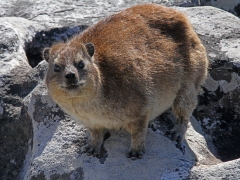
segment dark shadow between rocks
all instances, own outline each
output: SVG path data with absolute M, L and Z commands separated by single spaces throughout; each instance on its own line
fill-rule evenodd
M 224 93 L 219 88 L 214 94 L 205 89 L 203 94 L 199 98 L 199 107 L 195 110 L 193 114 L 197 119 L 200 124 L 205 135 L 210 136 L 213 141 L 209 143 L 214 145 L 218 153 L 214 155 L 224 162 L 240 158 L 240 146 L 239 142 L 240 138 L 240 133 L 239 129 L 240 125 L 240 116 L 237 110 L 233 107 L 232 102 L 239 100 L 238 94 L 240 93 L 240 88 L 236 88 L 233 92 Z M 224 106 L 222 107 L 217 103 L 221 102 Z
M 227 56 L 225 52 L 218 49 L 222 39 L 239 38 L 239 35 L 236 29 L 234 33 L 230 32 L 218 38 L 213 36 L 199 35 L 199 36 L 203 43 L 209 53 L 213 53 L 215 56 L 209 56 L 210 67 L 209 68 L 209 76 L 218 84 L 216 89 L 208 90 L 205 85 L 202 88 L 202 93 L 198 97 L 198 105 L 194 111 L 193 115 L 197 120 L 201 126 L 202 131 L 205 138 L 210 148 L 213 144 L 216 149 L 216 152 L 211 152 L 223 162 L 224 162 L 236 159 L 240 157 L 240 137 L 240 130 L 239 132 L 240 124 L 240 109 L 239 111 L 240 103 L 239 105 L 240 100 L 239 96 L 240 92 L 240 87 L 232 88 L 234 89 L 224 91 L 221 83 L 230 84 L 234 82 L 234 77 L 240 76 L 240 68 Z M 212 86 L 212 84 L 208 84 L 208 86 Z
M 234 9 L 237 14 L 237 16 L 239 16 L 240 18 L 240 2 L 237 6 L 236 5 Z
M 41 31 L 36 33 L 35 37 L 33 37 L 32 41 L 25 44 L 25 47 L 26 55 L 28 59 L 28 61 L 31 67 L 35 67 L 36 66 L 43 60 L 42 56 L 42 52 L 44 48 L 52 46 L 54 43 L 63 42 L 67 41 L 67 40 L 76 35 L 82 32 L 88 27 L 83 25 L 81 26 L 70 27 L 54 28 L 47 31 Z

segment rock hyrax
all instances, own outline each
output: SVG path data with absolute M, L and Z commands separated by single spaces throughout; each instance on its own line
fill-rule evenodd
M 148 122 L 158 116 L 170 107 L 178 119 L 173 129 L 170 131 L 171 139 L 182 142 L 185 134 L 190 117 L 197 104 L 197 95 L 201 85 L 206 77 L 207 72 L 208 62 L 205 49 L 197 35 L 194 31 L 187 18 L 181 13 L 170 8 L 154 4 L 146 4 L 144 5 L 139 5 L 126 9 L 107 18 L 88 28 L 81 34 L 64 43 L 58 43 L 44 50 L 43 55 L 49 65 L 46 77 L 46 84 L 50 95 L 55 102 L 67 113 L 87 127 L 90 133 L 90 138 L 88 144 L 82 148 L 82 151 L 95 156 L 99 154 L 103 141 L 104 131 L 107 129 L 114 129 L 125 128 L 131 135 L 131 146 L 127 156 L 132 159 L 141 158 L 145 150 L 145 139 Z

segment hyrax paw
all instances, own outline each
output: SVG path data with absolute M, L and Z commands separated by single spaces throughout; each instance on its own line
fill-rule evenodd
M 144 153 L 145 153 L 145 152 L 144 148 L 143 150 L 131 151 L 130 150 L 127 154 L 127 158 L 130 158 L 132 160 L 141 159 L 142 158 Z
M 183 124 L 179 124 L 181 125 L 175 125 L 174 128 L 169 131 L 168 131 L 164 134 L 171 139 L 173 141 L 175 141 L 179 144 L 181 144 L 185 136 L 186 130 L 187 129 L 185 125 Z
M 175 130 L 172 130 L 168 131 L 164 134 L 168 137 L 173 141 L 177 141 L 175 142 L 180 143 L 183 141 L 184 136 L 180 134 L 176 131 Z
M 89 156 L 91 156 L 98 157 L 100 154 L 100 150 L 101 148 L 96 147 L 92 146 L 89 144 L 86 145 L 81 148 L 81 152 L 84 153 L 85 153 Z

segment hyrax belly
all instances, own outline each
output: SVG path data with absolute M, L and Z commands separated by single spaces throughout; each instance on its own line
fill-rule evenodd
M 46 79 L 46 83 L 50 95 L 59 105 L 64 111 L 83 123 L 88 129 L 90 133 L 89 143 L 81 149 L 94 157 L 99 154 L 103 142 L 104 130 L 109 129 L 125 128 L 131 135 L 131 146 L 127 156 L 132 159 L 142 158 L 142 156 L 145 151 L 145 138 L 148 122 L 171 107 L 173 112 L 177 116 L 177 121 L 174 127 L 169 133 L 171 139 L 181 143 L 184 137 L 191 114 L 197 104 L 197 95 L 201 85 L 206 76 L 208 64 L 204 47 L 185 16 L 181 13 L 169 8 L 151 4 L 145 4 L 136 6 L 122 11 L 109 17 L 90 27 L 81 34 L 64 43 L 59 43 L 54 45 L 50 48 L 45 49 L 44 53 L 44 57 L 49 63 Z

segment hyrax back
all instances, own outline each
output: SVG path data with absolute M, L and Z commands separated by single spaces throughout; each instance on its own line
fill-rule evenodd
M 63 110 L 73 116 L 76 120 L 80 121 L 89 129 L 91 137 L 89 143 L 82 149 L 89 154 L 98 155 L 103 142 L 104 129 L 112 129 L 125 128 L 131 135 L 131 146 L 127 156 L 132 159 L 141 158 L 145 150 L 144 144 L 148 122 L 171 107 L 177 118 L 177 122 L 174 127 L 170 132 L 171 138 L 180 142 L 183 140 L 191 114 L 197 104 L 197 95 L 201 85 L 206 76 L 208 64 L 204 47 L 185 16 L 181 13 L 169 8 L 151 4 L 145 4 L 126 9 L 103 20 L 84 31 L 81 35 L 77 36 L 65 43 L 59 43 L 44 51 L 44 57 L 50 63 L 46 77 L 46 83 L 50 94 L 54 101 L 56 101 Z

